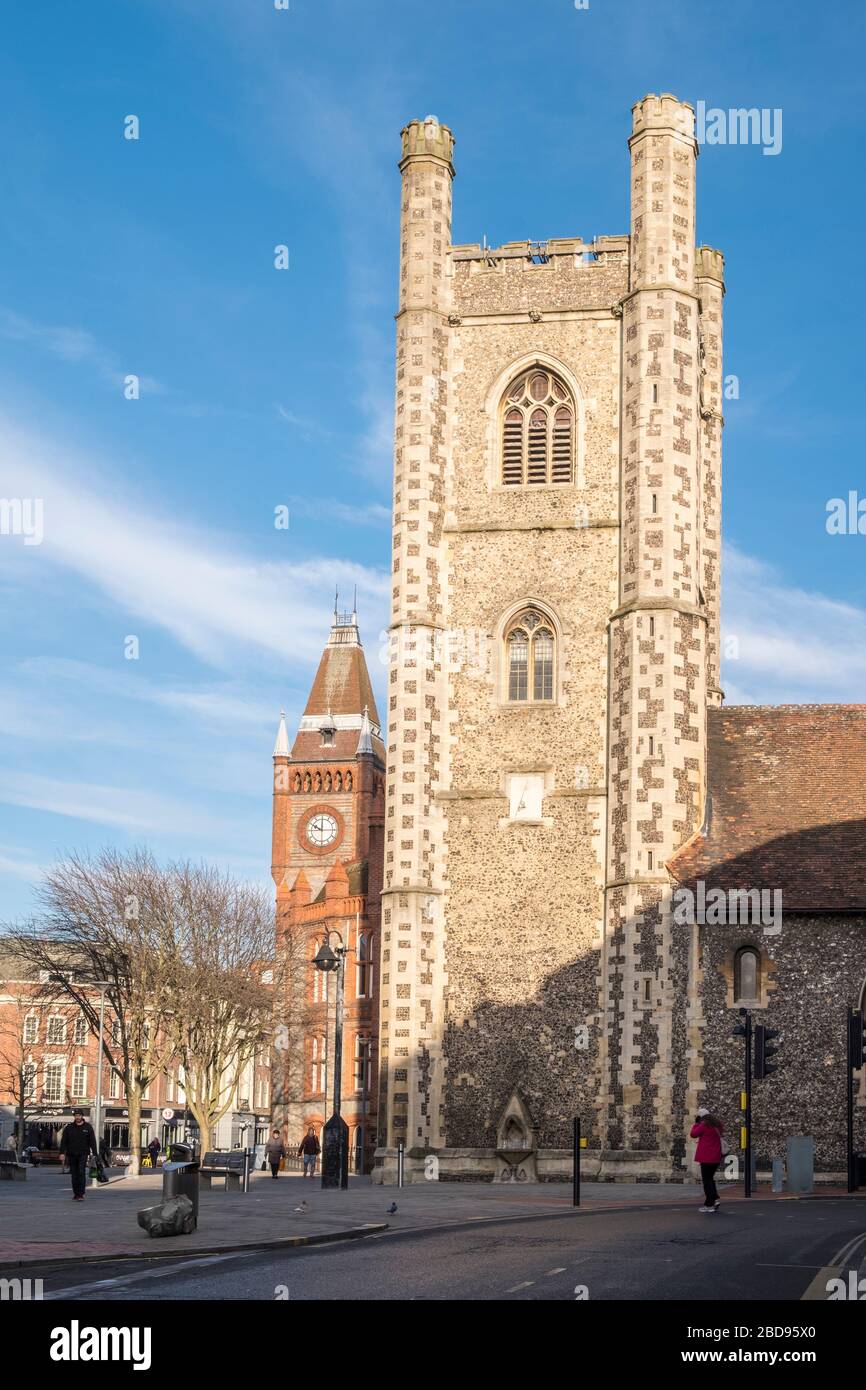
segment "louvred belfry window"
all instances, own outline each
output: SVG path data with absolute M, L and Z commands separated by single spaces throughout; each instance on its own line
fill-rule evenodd
M 572 483 L 574 478 L 575 407 L 569 391 L 552 372 L 535 367 L 521 375 L 505 394 L 502 430 L 502 484 L 507 485 L 543 485 Z

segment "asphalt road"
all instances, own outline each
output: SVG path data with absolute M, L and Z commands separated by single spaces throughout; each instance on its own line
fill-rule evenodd
M 682 1300 L 735 1301 L 800 1300 L 817 1275 L 846 1245 L 851 1247 L 845 1266 L 864 1273 L 866 1254 L 866 1201 L 779 1202 L 757 1200 L 726 1204 L 712 1217 L 684 1208 L 644 1207 L 615 1212 L 563 1214 L 433 1231 L 388 1234 L 320 1247 L 302 1247 L 276 1255 L 260 1253 L 127 1261 L 42 1271 L 47 1300 L 275 1300 L 307 1301 L 424 1300 Z

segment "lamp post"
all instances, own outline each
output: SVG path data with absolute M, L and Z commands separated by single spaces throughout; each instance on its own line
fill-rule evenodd
M 341 1116 L 342 1043 L 345 967 L 345 959 L 351 948 L 344 946 L 339 932 L 329 931 L 314 959 L 315 968 L 326 974 L 336 973 L 337 985 L 335 1012 L 334 1073 L 334 1107 L 332 1115 L 323 1128 L 321 1188 L 348 1187 L 349 1137 L 348 1127 Z M 329 946 L 332 934 L 341 942 L 335 951 Z

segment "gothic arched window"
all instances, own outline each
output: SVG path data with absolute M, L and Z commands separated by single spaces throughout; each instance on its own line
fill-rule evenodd
M 520 375 L 507 391 L 503 402 L 501 480 L 504 485 L 545 484 L 568 484 L 574 480 L 575 407 L 570 391 L 552 371 L 535 366 Z
M 529 608 L 515 617 L 508 626 L 505 635 L 507 681 L 507 698 L 509 702 L 533 702 L 552 701 L 554 696 L 555 651 L 556 643 L 552 625 L 541 613 Z
M 738 1005 L 759 1004 L 761 995 L 761 981 L 760 954 L 756 947 L 746 946 L 737 951 L 734 960 L 734 1002 Z

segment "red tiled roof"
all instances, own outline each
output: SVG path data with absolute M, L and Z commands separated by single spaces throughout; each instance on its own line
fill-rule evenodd
M 378 725 L 379 721 L 375 700 L 363 650 L 359 644 L 329 645 L 325 647 L 304 713 L 306 715 L 324 715 L 329 709 L 332 715 L 362 715 L 366 705 L 372 723 Z
M 676 880 L 684 885 L 702 878 L 709 887 L 782 889 L 784 910 L 866 910 L 866 705 L 813 705 L 805 706 L 734 706 L 708 711 L 709 813 L 706 833 L 695 833 L 667 863 Z

